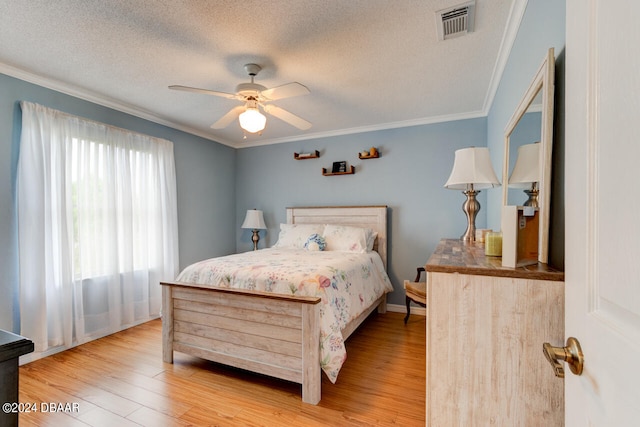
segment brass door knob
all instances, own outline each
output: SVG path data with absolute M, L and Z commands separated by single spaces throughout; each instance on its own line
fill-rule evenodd
M 578 340 L 573 337 L 568 337 L 565 347 L 554 347 L 547 343 L 543 343 L 543 353 L 552 366 L 554 370 L 555 375 L 560 378 L 564 378 L 564 369 L 560 362 L 560 361 L 564 361 L 568 363 L 572 373 L 576 375 L 581 375 L 584 364 L 584 357 Z

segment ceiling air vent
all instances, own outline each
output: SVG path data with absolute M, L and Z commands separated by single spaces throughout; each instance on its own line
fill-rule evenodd
M 436 12 L 436 24 L 439 40 L 444 40 L 464 35 L 473 31 L 475 6 L 475 0 L 473 1 L 469 1 L 459 5 L 445 9 Z

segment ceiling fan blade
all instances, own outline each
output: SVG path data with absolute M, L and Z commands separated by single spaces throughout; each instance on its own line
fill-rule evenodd
M 226 127 L 230 124 L 245 110 L 245 106 L 240 105 L 232 109 L 212 125 L 211 124 L 211 128 L 216 129 L 221 129 Z
M 232 94 L 223 92 L 216 91 L 204 89 L 178 85 L 169 86 L 169 89 L 185 91 L 205 94 L 223 97 L 229 99 L 234 99 L 237 97 L 236 94 Z
M 266 112 L 274 116 L 299 129 L 303 130 L 307 130 L 311 128 L 312 124 L 304 119 L 301 118 L 279 107 L 272 105 L 268 104 L 263 107 Z
M 265 90 L 260 93 L 267 100 L 275 100 L 298 96 L 305 95 L 310 93 L 309 89 L 305 86 L 301 84 L 296 82 L 292 82 L 287 84 Z

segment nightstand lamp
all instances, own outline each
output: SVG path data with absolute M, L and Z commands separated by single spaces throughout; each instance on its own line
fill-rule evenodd
M 258 249 L 259 235 L 259 230 L 267 228 L 264 221 L 263 215 L 263 211 L 254 209 L 252 210 L 247 210 L 245 218 L 241 228 L 246 229 L 252 229 L 253 233 L 252 240 L 254 244 L 254 251 Z
M 509 179 L 509 187 L 518 188 L 523 188 L 529 199 L 522 206 L 538 207 L 538 183 L 540 179 L 539 156 L 539 151 L 540 143 L 535 143 L 523 145 L 518 148 L 518 153 L 516 163 Z
M 460 239 L 466 242 L 475 242 L 475 221 L 477 214 L 480 210 L 480 203 L 476 200 L 476 196 L 479 192 L 478 190 L 486 188 L 492 188 L 500 185 L 492 166 L 488 148 L 484 147 L 471 147 L 457 150 L 456 149 L 453 168 L 448 180 L 444 186 L 449 189 L 465 190 L 463 192 L 467 197 L 466 201 L 463 203 L 462 208 L 467 217 L 467 229 Z

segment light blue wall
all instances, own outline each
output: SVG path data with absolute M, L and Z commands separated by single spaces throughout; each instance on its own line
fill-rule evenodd
M 240 149 L 238 153 L 236 213 L 237 245 L 238 252 L 252 249 L 251 232 L 240 228 L 246 209 L 258 208 L 264 211 L 266 224 L 270 229 L 261 232 L 260 247 L 271 246 L 277 241 L 279 223 L 286 222 L 285 208 L 293 206 L 370 205 L 388 205 L 389 248 L 388 269 L 395 291 L 389 298 L 389 303 L 404 304 L 403 279 L 414 279 L 417 266 L 423 266 L 442 237 L 458 237 L 465 231 L 466 219 L 461 207 L 466 197 L 459 191 L 448 190 L 442 187 L 450 174 L 456 149 L 472 146 L 485 146 L 486 118 L 473 119 L 290 143 Z M 324 177 L 321 173 L 322 167 L 330 169 L 333 162 L 343 160 L 357 167 L 354 175 Z M 380 159 L 358 160 L 358 152 L 376 146 L 381 154 Z M 318 149 L 322 155 L 319 159 L 294 160 L 293 152 L 307 152 Z M 484 227 L 486 211 L 481 210 L 477 220 L 478 227 Z M 486 193 L 500 189 L 483 190 L 479 196 L 480 204 L 485 205 Z
M 563 54 L 565 43 L 565 0 L 530 0 L 527 4 L 526 10 L 521 23 L 487 119 L 487 146 L 489 147 L 494 165 L 501 165 L 504 151 L 504 129 L 533 78 L 549 48 L 554 47 L 556 56 Z M 502 198 L 502 192 L 489 193 L 487 204 L 487 224 L 489 228 L 500 230 L 500 221 Z M 501 175 L 501 169 L 495 171 Z
M 0 296 L 0 329 L 19 331 L 17 228 L 14 198 L 21 118 L 19 100 L 25 100 L 35 102 L 73 114 L 124 128 L 173 141 L 176 166 L 178 200 L 180 267 L 204 258 L 228 254 L 235 250 L 235 231 L 229 225 L 235 223 L 235 184 L 236 150 L 217 143 L 122 113 L 14 78 L 0 74 Z

